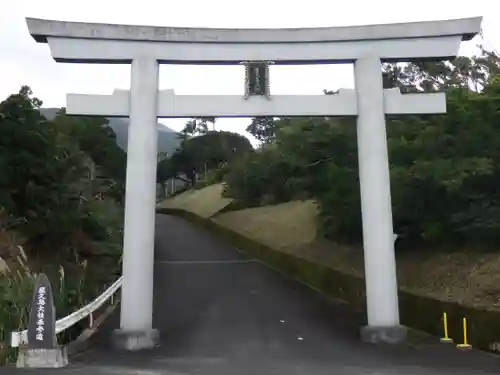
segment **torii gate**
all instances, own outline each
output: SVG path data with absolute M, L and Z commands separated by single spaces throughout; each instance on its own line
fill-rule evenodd
M 362 339 L 371 342 L 400 342 L 406 339 L 406 329 L 400 325 L 393 235 L 389 169 L 385 123 L 385 114 L 446 113 L 445 93 L 403 95 L 397 90 L 384 90 L 382 84 L 381 63 L 413 60 L 450 58 L 457 55 L 461 40 L 470 40 L 479 32 L 482 18 L 346 27 L 282 29 L 234 29 L 182 28 L 99 24 L 27 19 L 29 31 L 37 42 L 49 44 L 53 58 L 59 62 L 86 63 L 131 63 L 131 92 L 116 91 L 113 95 L 88 95 L 68 94 L 67 99 L 67 113 L 77 115 L 121 116 L 130 118 L 127 159 L 125 229 L 123 256 L 123 277 L 120 330 L 115 331 L 115 345 L 130 350 L 152 348 L 159 342 L 159 334 L 152 326 L 155 208 L 158 117 L 203 117 L 296 116 L 357 116 L 359 171 L 362 210 L 368 325 L 362 328 Z M 176 95 L 171 91 L 158 91 L 159 64 L 208 64 L 227 65 L 261 61 L 277 64 L 305 64 L 354 63 L 355 90 L 342 90 L 336 95 L 267 95 L 233 96 Z

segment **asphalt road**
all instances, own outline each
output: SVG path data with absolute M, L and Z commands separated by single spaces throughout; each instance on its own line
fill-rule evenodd
M 370 345 L 359 342 L 359 327 L 364 318 L 350 311 L 346 305 L 331 301 L 297 282 L 283 276 L 225 244 L 211 234 L 197 228 L 180 218 L 158 215 L 156 233 L 155 303 L 154 327 L 161 331 L 161 345 L 152 351 L 135 353 L 113 352 L 108 345 L 109 330 L 118 325 L 118 308 L 94 340 L 93 348 L 72 360 L 71 365 L 63 370 L 35 371 L 42 373 L 102 374 L 181 375 L 195 374 L 210 375 L 288 375 L 423 374 L 427 375 L 448 374 L 498 374 L 500 370 L 500 358 L 476 351 L 464 353 L 451 346 L 444 346 L 432 340 L 421 344 L 396 347 Z

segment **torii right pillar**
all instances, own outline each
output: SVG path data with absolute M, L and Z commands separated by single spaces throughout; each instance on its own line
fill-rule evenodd
M 384 96 L 380 58 L 371 55 L 355 60 L 354 71 L 358 110 L 357 125 L 357 132 L 359 175 L 363 226 L 363 238 L 368 325 L 361 330 L 362 340 L 369 342 L 380 342 L 397 343 L 405 340 L 407 335 L 406 327 L 400 325 L 399 316 L 397 276 L 394 246 L 389 167 L 385 119 Z

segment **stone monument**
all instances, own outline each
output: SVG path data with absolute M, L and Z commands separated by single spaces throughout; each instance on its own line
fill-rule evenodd
M 50 282 L 45 274 L 38 274 L 36 281 L 33 296 L 30 308 L 30 312 L 28 328 L 28 343 L 19 348 L 19 353 L 16 365 L 19 368 L 58 368 L 66 366 L 68 363 L 67 353 L 64 347 L 58 345 L 55 327 L 56 321 L 55 309 L 52 290 Z

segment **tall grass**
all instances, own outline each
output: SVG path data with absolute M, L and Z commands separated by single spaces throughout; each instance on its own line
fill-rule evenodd
M 26 328 L 29 320 L 29 308 L 33 291 L 35 278 L 34 275 L 27 273 L 26 275 L 18 271 L 3 275 L 5 276 L 0 281 L 0 301 L 1 305 L 0 314 L 0 340 L 1 344 L 0 355 L 0 364 L 4 364 L 14 358 L 16 352 L 10 346 L 10 337 L 12 331 L 19 331 Z
M 6 224 L 12 219 L 0 208 L 0 256 L 2 261 L 0 265 L 0 366 L 16 359 L 17 350 L 10 348 L 11 332 L 24 330 L 28 326 L 30 307 L 37 275 L 33 270 L 45 273 L 51 282 L 57 319 L 67 316 L 90 302 L 102 293 L 114 280 L 119 272 L 120 265 L 121 245 L 123 233 L 121 208 L 115 202 L 105 201 L 94 201 L 91 206 L 94 219 L 104 230 L 101 237 L 90 243 L 96 254 L 88 260 L 79 258 L 77 248 L 61 257 L 43 257 L 37 262 L 28 259 L 21 245 L 25 241 Z M 87 325 L 88 321 L 84 320 L 58 335 L 59 344 L 64 344 L 75 339 Z M 68 258 L 71 252 L 72 257 Z
M 0 313 L 0 365 L 14 361 L 18 351 L 10 347 L 10 340 L 11 332 L 24 330 L 28 327 L 31 300 L 33 295 L 35 281 L 37 275 L 33 273 L 23 265 L 19 270 L 6 272 L 0 280 L 0 302 L 1 306 Z M 67 277 L 67 272 L 63 266 L 49 268 L 47 274 L 53 287 L 54 301 L 57 319 L 66 316 L 87 304 L 101 293 L 105 286 L 99 287 L 91 283 L 87 277 L 87 261 L 83 261 L 71 268 L 71 272 L 68 273 L 72 277 Z M 80 334 L 87 322 L 83 321 L 58 335 L 59 344 L 64 344 L 75 339 Z M 56 280 L 54 275 L 58 275 Z

